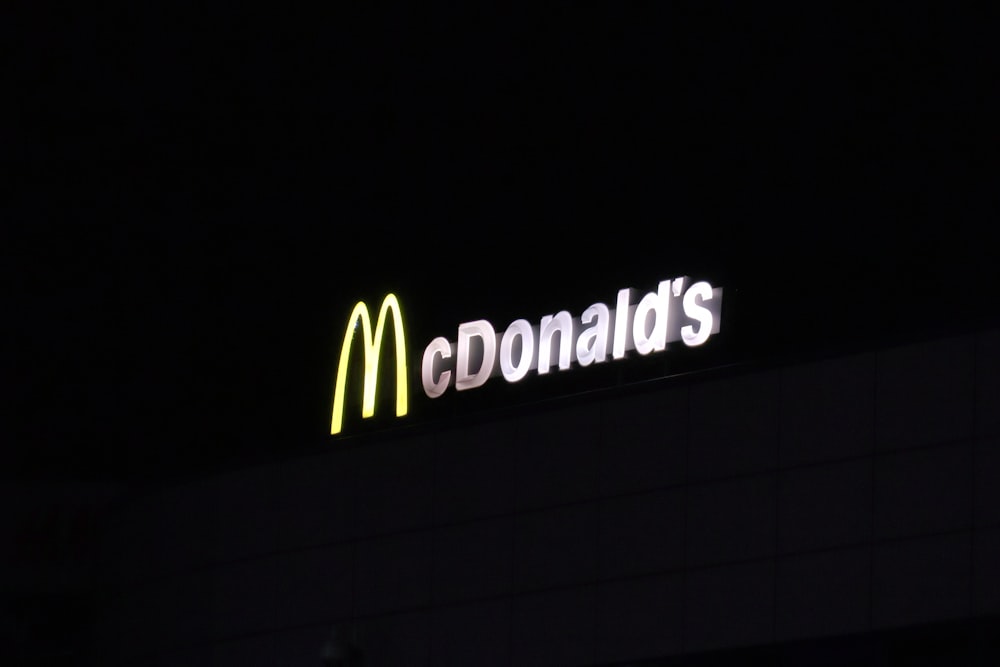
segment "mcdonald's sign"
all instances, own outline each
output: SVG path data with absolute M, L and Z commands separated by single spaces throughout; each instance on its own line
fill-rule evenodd
M 532 370 L 541 375 L 626 359 L 635 354 L 643 357 L 667 351 L 670 343 L 681 341 L 685 347 L 699 347 L 720 331 L 722 290 L 703 280 L 694 282 L 685 276 L 659 281 L 655 289 L 642 295 L 632 288 L 618 289 L 613 307 L 601 302 L 593 303 L 576 318 L 567 309 L 540 317 L 538 325 L 519 317 L 499 333 L 486 318 L 458 324 L 456 343 L 440 335 L 425 346 L 420 365 L 420 380 L 427 399 L 438 399 L 450 389 L 464 391 L 480 387 L 493 378 L 501 376 L 509 383 L 521 382 Z M 348 367 L 357 331 L 361 328 L 364 369 L 361 417 L 366 418 L 374 416 L 381 354 L 388 316 L 392 315 L 396 370 L 396 417 L 407 415 L 408 409 L 408 369 L 403 317 L 397 297 L 390 293 L 383 298 L 373 331 L 368 305 L 361 300 L 352 309 L 341 348 L 334 390 L 331 435 L 342 431 Z

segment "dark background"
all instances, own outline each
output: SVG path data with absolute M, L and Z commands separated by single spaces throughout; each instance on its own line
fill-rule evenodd
M 222 6 L 50 10 L 11 11 L 3 35 L 13 47 L 6 83 L 5 196 L 4 475 L 10 479 L 129 479 L 202 471 L 251 457 L 282 456 L 326 444 L 332 376 L 345 318 L 356 299 L 377 300 L 389 289 L 404 297 L 409 319 L 432 335 L 451 335 L 459 322 L 486 316 L 498 324 L 613 299 L 616 289 L 686 274 L 725 287 L 724 334 L 712 364 L 830 353 L 856 346 L 960 330 L 994 321 L 997 115 L 995 17 L 941 6 L 898 5 L 829 12 L 806 6 L 720 8 L 693 3 L 570 4 L 501 13 L 464 5 L 384 9 Z

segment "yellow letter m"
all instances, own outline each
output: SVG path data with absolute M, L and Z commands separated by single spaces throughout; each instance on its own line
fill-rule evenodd
M 342 427 L 344 404 L 344 393 L 347 375 L 347 366 L 355 333 L 360 322 L 363 336 L 364 371 L 362 410 L 362 417 L 367 418 L 374 415 L 380 351 L 384 332 L 387 313 L 392 311 L 396 349 L 396 416 L 404 416 L 407 412 L 407 375 L 403 324 L 397 299 L 394 294 L 387 294 L 382 301 L 373 335 L 369 310 L 364 301 L 359 301 L 353 309 L 345 334 L 339 359 L 333 404 L 331 434 L 339 433 Z

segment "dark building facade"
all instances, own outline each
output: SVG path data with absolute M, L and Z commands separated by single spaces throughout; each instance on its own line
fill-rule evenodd
M 985 328 L 816 357 L 695 373 L 414 428 L 341 441 L 301 456 L 204 475 L 121 496 L 110 505 L 94 558 L 95 610 L 88 632 L 88 652 L 100 665 L 332 665 L 337 650 L 353 649 L 364 665 L 436 665 L 996 664 L 1000 592 L 1000 329 Z

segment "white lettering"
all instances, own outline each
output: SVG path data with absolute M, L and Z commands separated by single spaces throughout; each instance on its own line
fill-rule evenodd
M 617 297 L 617 303 L 614 322 L 613 359 L 622 359 L 625 355 L 626 350 L 627 338 L 629 332 L 630 300 L 633 289 L 627 288 L 619 290 Z
M 460 391 L 478 387 L 485 383 L 490 376 L 494 366 L 496 355 L 496 339 L 494 330 L 491 324 L 485 320 L 478 320 L 459 325 L 455 385 L 456 390 Z M 478 365 L 478 370 L 474 373 L 469 372 L 470 362 Z M 481 346 L 472 349 L 473 340 L 479 338 L 482 342 Z
M 653 352 L 663 351 L 666 345 L 670 292 L 670 280 L 659 283 L 658 292 L 651 292 L 644 296 L 636 308 L 633 318 L 633 338 L 636 351 L 640 354 L 645 356 Z M 651 327 L 648 323 L 650 313 L 654 317 Z
M 553 347 L 557 345 L 558 371 L 567 370 L 576 362 L 582 367 L 607 361 L 610 337 L 612 359 L 623 359 L 631 349 L 644 356 L 665 350 L 669 342 L 681 340 L 688 346 L 703 345 L 719 328 L 722 288 L 714 288 L 706 281 L 696 282 L 686 289 L 687 276 L 659 282 L 657 291 L 648 293 L 635 305 L 631 305 L 637 293 L 630 288 L 618 290 L 615 310 L 602 303 L 591 304 L 577 320 L 567 311 L 543 316 L 537 329 L 527 319 L 516 319 L 507 326 L 497 350 L 497 334 L 489 320 L 479 320 L 459 324 L 457 345 L 442 337 L 434 338 L 424 351 L 421 370 L 424 391 L 431 398 L 442 396 L 453 381 L 456 390 L 461 391 L 481 386 L 492 376 L 502 374 L 506 381 L 512 383 L 520 381 L 533 369 L 542 375 L 550 373 L 553 360 Z M 448 361 L 455 355 L 454 368 Z
M 452 354 L 450 341 L 443 337 L 436 337 L 425 350 L 422 361 L 422 380 L 424 391 L 429 398 L 436 398 L 445 393 L 451 377 L 451 370 L 443 370 L 435 381 L 435 357 L 446 359 L 450 358 Z
M 544 316 L 541 321 L 540 328 L 538 358 L 538 374 L 547 374 L 551 365 L 550 359 L 553 335 L 558 334 L 559 342 L 559 358 L 558 365 L 560 370 L 567 370 L 570 366 L 573 347 L 573 325 L 571 316 L 566 310 L 553 315 Z
M 713 290 L 709 283 L 703 281 L 693 284 L 685 293 L 683 299 L 683 307 L 685 315 L 689 318 L 696 320 L 699 324 L 697 333 L 692 325 L 686 325 L 681 328 L 682 341 L 688 346 L 697 346 L 703 344 L 713 332 L 713 314 L 709 309 L 697 303 L 696 298 L 704 302 L 713 300 Z
M 593 363 L 600 363 L 605 362 L 607 355 L 608 332 L 610 321 L 609 307 L 602 303 L 595 303 L 585 310 L 581 316 L 581 324 L 590 324 L 596 317 L 597 321 L 595 325 L 584 330 L 580 333 L 576 346 L 576 354 L 578 363 L 582 366 L 587 366 Z
M 517 382 L 525 377 L 533 365 L 534 357 L 534 335 L 530 323 L 523 319 L 517 319 L 510 324 L 502 337 L 500 351 L 500 365 L 503 376 L 509 383 Z M 515 353 L 519 354 L 517 364 L 512 360 Z

